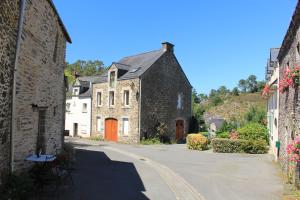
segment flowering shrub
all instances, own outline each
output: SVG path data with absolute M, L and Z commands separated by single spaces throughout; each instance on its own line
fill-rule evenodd
M 299 162 L 300 160 L 300 137 L 298 137 L 300 136 L 296 137 L 294 141 L 290 144 L 287 147 L 287 152 L 290 156 L 290 158 L 289 158 L 291 162 Z
M 282 94 L 283 93 L 290 87 L 295 87 L 299 85 L 300 81 L 300 67 L 298 66 L 296 66 L 292 68 L 287 67 L 286 69 L 285 69 L 283 78 L 280 80 L 279 85 L 279 90 Z
M 206 150 L 208 149 L 208 139 L 206 137 L 201 134 L 189 134 L 187 137 L 187 145 L 188 149 L 197 150 L 201 150 L 199 151 Z
M 267 84 L 266 84 L 263 89 L 262 94 L 262 96 L 266 97 L 270 95 L 269 94 L 271 93 L 271 87 Z
M 238 132 L 234 131 L 233 130 L 230 134 L 230 138 L 231 140 L 235 140 L 238 139 Z

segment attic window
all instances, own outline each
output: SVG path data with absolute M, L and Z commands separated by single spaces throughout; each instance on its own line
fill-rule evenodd
M 138 72 L 137 71 L 141 68 L 139 67 L 140 68 L 135 68 L 130 70 L 129 72 L 132 73 Z

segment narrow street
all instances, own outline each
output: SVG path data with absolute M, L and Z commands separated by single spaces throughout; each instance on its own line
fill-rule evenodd
M 184 145 L 155 145 L 151 146 L 133 145 L 127 145 L 92 141 L 74 138 L 67 138 L 66 142 L 72 143 L 76 149 L 76 156 L 77 162 L 73 176 L 75 180 L 75 186 L 68 189 L 63 195 L 64 199 L 103 199 L 107 200 L 122 199 L 185 199 L 212 200 L 216 199 L 225 200 L 248 200 L 252 199 L 259 200 L 273 200 L 280 199 L 282 191 L 282 181 L 279 175 L 279 170 L 276 165 L 272 163 L 270 155 L 217 154 L 213 153 L 209 151 L 205 152 L 191 151 L 187 150 Z

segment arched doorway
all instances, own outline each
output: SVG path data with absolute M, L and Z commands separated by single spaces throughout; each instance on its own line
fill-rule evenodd
M 184 121 L 182 120 L 177 120 L 176 123 L 176 138 L 177 142 L 178 140 L 182 140 L 184 136 Z
M 118 129 L 118 123 L 117 119 L 110 118 L 105 120 L 105 140 L 110 141 L 118 141 L 118 132 L 117 127 Z

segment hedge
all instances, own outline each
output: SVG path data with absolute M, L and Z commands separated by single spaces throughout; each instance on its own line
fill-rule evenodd
M 222 153 L 242 153 L 259 154 L 263 154 L 268 152 L 268 145 L 266 141 L 262 140 L 246 140 L 238 139 L 234 140 L 222 138 L 214 138 L 211 143 L 213 148 L 214 153 L 215 152 Z
M 263 125 L 256 123 L 250 123 L 237 130 L 238 134 L 238 138 L 240 139 L 249 140 L 265 140 L 266 142 L 270 141 L 268 139 L 268 129 Z
M 187 145 L 188 149 L 197 150 L 204 150 L 208 149 L 208 139 L 204 136 L 201 134 L 189 134 L 187 137 Z

